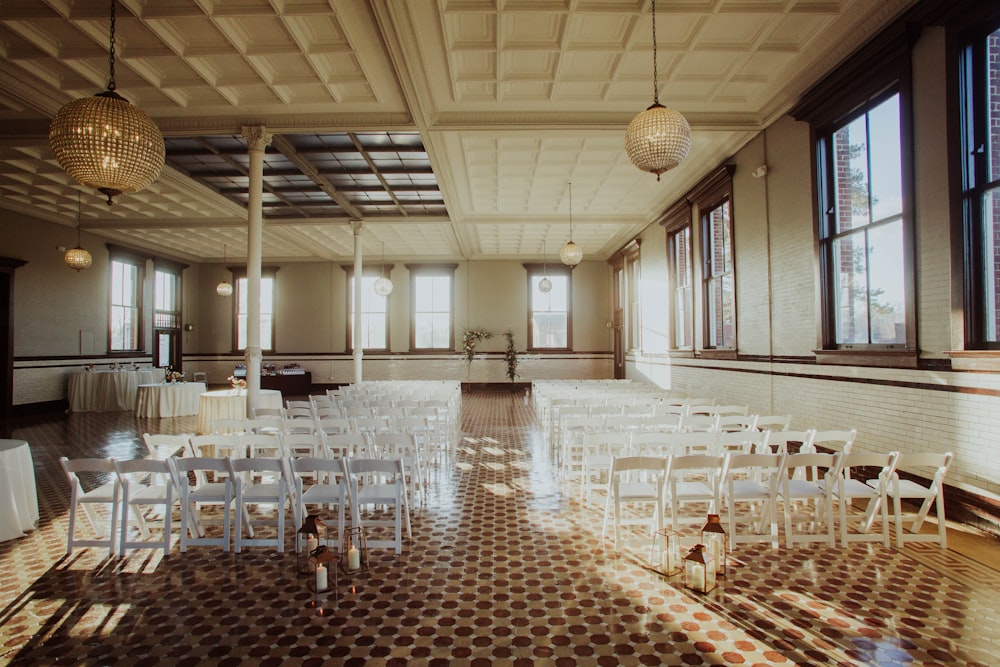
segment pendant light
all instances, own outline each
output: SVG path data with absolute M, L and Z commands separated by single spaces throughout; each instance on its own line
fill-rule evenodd
M 227 297 L 233 294 L 233 285 L 227 280 L 223 280 L 217 284 L 216 291 L 219 296 Z M 225 266 L 227 259 L 227 247 L 224 243 L 224 258 L 223 265 Z
M 77 230 L 77 246 L 65 252 L 64 260 L 67 265 L 78 272 L 90 268 L 92 264 L 92 257 L 90 253 L 81 246 L 80 213 L 80 193 L 78 193 L 78 206 L 76 226 Z
M 376 294 L 382 297 L 388 296 L 393 291 L 393 284 L 389 278 L 383 276 L 385 260 L 384 251 L 384 242 L 382 242 L 382 263 L 379 269 L 379 276 L 373 284 L 373 289 Z
M 573 268 L 582 261 L 583 255 L 583 251 L 581 247 L 574 243 L 573 238 L 572 209 L 572 183 L 568 183 L 569 193 L 569 216 L 570 236 L 569 240 L 560 250 L 560 259 L 562 263 Z
M 546 249 L 546 244 L 543 238 L 543 276 L 538 284 L 538 288 L 541 293 L 546 294 L 550 292 L 553 286 L 551 281 L 547 276 Z
M 691 128 L 682 114 L 659 103 L 658 94 L 656 28 L 656 0 L 652 0 L 653 72 L 653 104 L 635 116 L 627 128 L 625 140 L 625 149 L 632 163 L 641 170 L 656 174 L 658 182 L 661 174 L 677 166 L 686 158 L 691 146 Z
M 164 164 L 165 148 L 162 134 L 149 116 L 115 92 L 115 0 L 111 0 L 110 10 L 109 79 L 106 90 L 93 96 L 72 101 L 61 108 L 52 120 L 49 132 L 50 145 L 60 166 L 74 179 L 86 187 L 95 188 L 107 197 L 107 205 L 111 205 L 116 195 L 142 190 L 158 177 Z

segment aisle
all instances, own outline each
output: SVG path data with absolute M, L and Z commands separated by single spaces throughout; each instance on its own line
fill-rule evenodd
M 979 570 L 977 587 L 969 587 L 911 558 L 910 554 L 859 544 L 848 550 L 800 547 L 793 550 L 744 547 L 725 585 L 706 597 L 686 592 L 676 577 L 668 580 L 643 569 L 647 541 L 634 534 L 630 549 L 617 557 L 599 538 L 601 511 L 577 503 L 576 488 L 559 488 L 527 406 L 507 393 L 464 395 L 462 440 L 453 468 L 438 471 L 426 506 L 414 512 L 414 540 L 399 558 L 387 550 L 373 551 L 371 573 L 339 577 L 339 588 L 316 606 L 292 555 L 258 547 L 237 555 L 202 546 L 161 559 L 158 552 L 139 550 L 121 562 L 107 561 L 100 550 L 84 550 L 62 558 L 67 489 L 51 466 L 59 453 L 128 455 L 143 424 L 112 417 L 65 418 L 12 430 L 33 444 L 42 497 L 42 526 L 32 537 L 0 544 L 0 664 L 133 664 L 141 658 L 174 665 L 301 664 L 378 665 L 474 665 L 925 664 L 999 664 L 992 629 L 1000 615 L 1000 591 L 995 570 Z M 948 551 L 943 562 L 966 566 Z

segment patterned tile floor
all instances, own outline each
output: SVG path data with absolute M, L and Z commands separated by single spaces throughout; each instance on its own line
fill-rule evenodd
M 194 418 L 140 421 L 127 414 L 82 414 L 20 421 L 3 435 L 32 442 L 42 518 L 39 529 L 26 538 L 0 544 L 0 664 L 27 665 L 67 664 L 84 665 L 137 664 L 140 660 L 175 665 L 297 664 L 319 665 L 999 665 L 996 630 L 1000 625 L 1000 573 L 953 551 L 918 544 L 902 552 L 865 544 L 846 549 L 802 546 L 793 549 L 741 546 L 722 585 L 706 597 L 686 591 L 677 577 L 667 579 L 644 568 L 650 544 L 635 531 L 618 554 L 600 536 L 601 510 L 593 503 L 580 505 L 576 489 L 558 485 L 528 407 L 506 394 L 475 393 L 464 396 L 462 443 L 453 469 L 437 472 L 425 505 L 414 513 L 413 540 L 399 557 L 387 550 L 372 550 L 370 573 L 339 576 L 335 591 L 315 598 L 296 568 L 295 554 L 256 546 L 239 555 L 195 546 L 185 554 L 138 549 L 122 560 L 108 560 L 101 549 L 83 549 L 64 556 L 68 488 L 58 468 L 57 456 L 136 456 L 141 431 L 192 431 Z

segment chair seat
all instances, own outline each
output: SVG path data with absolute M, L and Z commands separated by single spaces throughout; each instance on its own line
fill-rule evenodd
M 168 498 L 168 488 L 164 485 L 154 485 L 156 486 L 142 487 L 136 492 L 131 493 L 129 497 L 129 502 L 135 504 L 160 503 L 166 502 Z
M 907 479 L 900 479 L 898 483 L 898 496 L 902 498 L 909 498 L 920 499 L 933 498 L 938 493 L 934 490 Z M 886 491 L 890 495 L 896 495 L 895 490 L 891 487 Z M 877 479 L 872 481 L 877 483 Z
M 765 500 L 771 498 L 771 490 L 769 486 L 753 480 L 733 480 L 731 497 L 743 500 L 749 500 L 756 499 Z
M 799 499 L 822 498 L 827 498 L 826 490 L 819 484 L 808 481 L 796 479 L 791 479 L 788 483 L 789 496 Z
M 695 481 L 679 481 L 674 484 L 673 493 L 678 497 L 688 499 L 693 499 L 700 498 L 710 500 L 715 498 L 715 491 L 708 483 Z
M 365 486 L 360 487 L 356 496 L 356 501 L 360 503 L 374 504 L 381 503 L 395 503 L 397 497 L 396 484 L 366 484 Z
M 116 483 L 107 483 L 93 489 L 91 491 L 80 494 L 79 499 L 80 502 L 107 502 L 109 503 L 117 501 L 116 488 Z
M 221 502 L 227 500 L 227 495 L 226 491 L 227 487 L 226 483 L 222 482 L 210 482 L 194 489 L 188 495 L 189 500 L 195 502 Z M 229 500 L 235 496 L 231 486 L 228 496 Z
M 313 504 L 330 502 L 330 499 L 334 498 L 339 500 L 342 488 L 340 484 L 313 484 L 304 490 L 302 494 L 302 502 L 306 504 Z
M 626 502 L 633 500 L 657 500 L 659 496 L 659 490 L 655 484 L 645 482 L 631 481 L 623 481 L 619 483 L 619 497 L 621 501 Z

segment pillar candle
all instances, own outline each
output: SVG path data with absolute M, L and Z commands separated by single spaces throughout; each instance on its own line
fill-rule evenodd
M 316 549 L 318 545 L 318 541 L 316 537 L 310 535 L 307 539 L 307 553 L 312 553 L 312 551 Z
M 328 586 L 328 575 L 326 567 L 319 563 L 316 568 L 316 590 L 319 591 L 325 590 Z
M 352 542 L 350 546 L 348 553 L 348 570 L 355 570 L 360 568 L 360 553 Z

